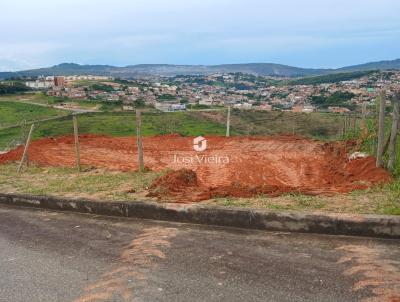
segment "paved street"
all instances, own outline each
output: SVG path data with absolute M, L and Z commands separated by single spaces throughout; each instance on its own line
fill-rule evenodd
M 5 302 L 68 301 L 74 302 L 95 301 L 285 301 L 399 301 L 400 297 L 400 241 L 362 238 L 278 233 L 219 228 L 120 218 L 109 218 L 86 215 L 11 208 L 0 206 L 0 300 Z

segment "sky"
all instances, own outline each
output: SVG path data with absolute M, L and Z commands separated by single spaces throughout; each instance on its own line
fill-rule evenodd
M 400 58 L 400 0 L 218 0 L 70 0 L 66 1 L 44 0 L 21 0 L 5 1 L 1 0 L 0 5 L 0 71 L 11 71 L 50 66 L 65 62 L 84 64 L 105 64 L 119 66 L 156 63 L 175 64 L 203 64 L 208 65 L 234 63 L 277 63 L 301 67 L 324 68 L 334 68 L 374 61 L 395 59 Z

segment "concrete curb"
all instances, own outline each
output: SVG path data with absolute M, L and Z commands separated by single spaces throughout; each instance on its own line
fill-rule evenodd
M 161 204 L 150 202 L 103 202 L 81 199 L 77 200 L 73 199 L 43 196 L 35 196 L 19 194 L 8 194 L 0 193 L 0 204 L 85 213 L 101 215 L 149 219 L 167 221 L 253 229 L 275 231 L 360 236 L 387 238 L 400 238 L 400 216 L 362 215 L 352 215 L 292 212 L 277 212 L 236 208 L 230 208 L 196 205 Z

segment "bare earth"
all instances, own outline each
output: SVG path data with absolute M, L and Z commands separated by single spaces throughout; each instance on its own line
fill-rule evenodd
M 391 177 L 385 170 L 376 168 L 374 157 L 348 161 L 347 146 L 339 143 L 324 143 L 300 137 L 288 136 L 254 137 L 207 137 L 208 148 L 202 152 L 193 151 L 193 137 L 183 137 L 176 135 L 144 137 L 144 158 L 146 167 L 151 170 L 160 171 L 167 169 L 174 171 L 158 182 L 153 189 L 153 196 L 165 197 L 169 196 L 179 201 L 195 201 L 227 196 L 240 197 L 250 197 L 259 194 L 268 194 L 274 196 L 289 192 L 295 192 L 312 195 L 331 195 L 335 193 L 344 193 L 367 188 L 380 183 L 390 182 Z M 89 135 L 82 135 L 80 139 L 81 149 L 81 163 L 84 165 L 123 171 L 137 170 L 136 137 L 112 137 Z M 45 166 L 73 167 L 76 161 L 73 136 L 66 137 L 48 138 L 35 141 L 30 146 L 29 157 L 32 162 Z M 0 164 L 21 159 L 23 149 L 20 147 L 0 156 Z

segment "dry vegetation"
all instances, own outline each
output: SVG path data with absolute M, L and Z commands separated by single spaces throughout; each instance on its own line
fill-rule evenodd
M 31 166 L 20 175 L 16 173 L 16 163 L 2 165 L 0 171 L 0 191 L 6 193 L 23 193 L 41 195 L 54 195 L 72 198 L 88 198 L 101 200 L 122 201 L 155 201 L 155 199 L 146 197 L 150 184 L 163 173 L 147 172 L 143 174 L 135 172 L 118 172 L 101 169 L 87 169 L 81 173 L 77 173 L 75 169 Z M 205 201 L 204 204 L 221 206 L 253 208 L 275 210 L 319 211 L 324 212 L 338 213 L 383 214 L 400 215 L 400 201 L 399 190 L 393 188 L 400 186 L 397 182 L 385 186 L 372 188 L 365 191 L 357 191 L 347 194 L 340 194 L 332 196 L 308 196 L 300 194 L 289 194 L 278 197 L 259 196 L 252 198 L 224 198 Z
M 109 171 L 102 169 L 96 169 L 86 168 L 82 173 L 78 173 L 75 169 L 68 168 L 31 166 L 25 170 L 22 174 L 17 174 L 17 165 L 13 163 L 0 166 L 0 191 L 6 193 L 23 193 L 39 195 L 54 195 L 72 198 L 87 198 L 103 200 L 141 200 L 145 199 L 146 189 L 161 173 L 149 172 L 142 174 L 134 172 L 121 172 Z

